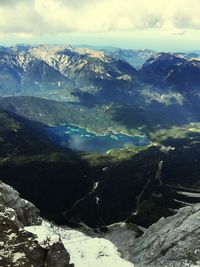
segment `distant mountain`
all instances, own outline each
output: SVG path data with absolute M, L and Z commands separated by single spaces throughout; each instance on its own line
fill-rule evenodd
M 44 45 L 36 46 L 25 46 L 23 45 L 9 48 L 0 47 L 0 96 L 32 96 L 70 103 L 72 102 L 87 107 L 95 107 L 95 105 L 131 105 L 133 109 L 146 111 L 153 114 L 162 108 L 170 107 L 166 114 L 171 114 L 179 107 L 189 111 L 199 110 L 200 80 L 200 61 L 192 58 L 188 59 L 181 54 L 158 53 L 148 50 L 140 51 L 111 48 L 107 47 L 100 50 L 93 50 L 87 47 L 57 46 L 48 46 Z M 147 60 L 138 71 L 127 62 L 125 58 L 136 54 Z
M 157 54 L 148 60 L 147 61 L 140 70 L 142 78 L 147 82 L 159 88 L 164 88 L 173 89 L 180 92 L 187 93 L 195 92 L 199 92 L 200 86 L 200 61 L 196 60 L 188 60 L 182 57 L 167 53 L 161 53 Z
M 104 48 L 101 50 L 112 56 L 112 57 L 119 58 L 126 61 L 135 68 L 138 69 L 140 69 L 145 62 L 156 53 L 155 51 L 147 49 L 143 50 L 130 49 L 112 48 Z
M 143 106 L 152 101 L 162 103 L 182 103 L 184 94 L 189 91 L 198 95 L 199 93 L 199 83 L 200 61 L 191 57 L 186 59 L 183 54 L 157 53 L 150 50 L 127 50 L 115 48 L 104 48 L 100 50 L 93 50 L 89 48 L 85 48 L 66 46 L 61 47 L 57 46 L 47 46 L 43 45 L 31 47 L 32 46 L 19 46 L 8 48 L 0 47 L 0 95 L 4 96 L 23 95 L 27 95 L 71 102 L 78 102 L 87 105 L 103 104 L 111 102 L 125 103 Z M 143 59 L 142 66 L 139 70 L 135 69 L 130 61 L 137 62 L 136 56 Z
M 156 52 L 152 50 L 148 49 L 141 50 L 137 49 L 131 49 L 119 48 L 111 46 L 102 46 L 84 45 L 76 46 L 76 47 L 81 48 L 87 48 L 92 50 L 101 51 L 115 58 L 117 58 L 123 60 L 124 60 L 137 69 L 141 68 L 141 67 L 145 62 L 147 60 L 155 54 L 156 54 Z
M 185 53 L 184 52 L 180 53 L 173 53 L 177 56 L 181 56 L 187 59 L 199 59 L 200 57 L 200 52 L 196 51 L 195 52 L 191 52 Z
M 49 65 L 45 62 L 36 58 L 26 51 L 11 50 L 4 49 L 0 51 L 0 94 L 5 95 L 3 94 L 12 95 L 19 94 L 23 92 L 34 93 L 38 91 L 52 90 L 59 87 L 62 89 L 67 87 L 70 88 L 74 83 L 64 76 L 58 71 Z
M 75 89 L 73 95 L 75 95 L 79 98 L 84 101 L 84 98 L 91 98 L 95 103 L 95 96 L 99 97 L 103 102 L 107 100 L 111 101 L 113 100 L 120 99 L 121 96 L 126 95 L 128 90 L 135 87 L 137 72 L 133 67 L 123 60 L 116 58 L 110 56 L 101 51 L 97 51 L 86 48 L 74 48 L 70 47 L 64 48 L 54 48 L 54 49 L 44 46 L 43 46 L 32 49 L 31 54 L 40 59 L 46 61 L 50 65 L 60 71 L 62 74 L 75 82 Z
M 137 72 L 134 68 L 125 61 L 110 56 L 104 53 L 104 52 L 81 48 L 63 47 L 40 46 L 34 47 L 25 47 L 21 46 L 7 49 L 2 48 L 0 52 L 0 95 L 33 95 L 56 99 L 58 100 L 63 99 L 70 101 L 78 101 L 76 99 L 87 98 L 88 95 L 93 98 L 98 95 L 103 102 L 109 100 L 115 96 L 118 100 L 121 94 L 128 95 L 127 91 L 134 87 L 136 82 Z

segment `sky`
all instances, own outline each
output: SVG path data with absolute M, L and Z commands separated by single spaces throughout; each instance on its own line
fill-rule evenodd
M 65 44 L 80 45 L 85 44 L 103 46 L 107 45 L 118 47 L 142 49 L 148 48 L 161 51 L 187 51 L 200 50 L 200 0 L 98 0 L 0 0 L 0 45 L 13 45 L 19 43 L 42 44 Z

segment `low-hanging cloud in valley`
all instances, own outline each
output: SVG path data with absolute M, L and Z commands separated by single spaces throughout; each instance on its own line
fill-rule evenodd
M 39 35 L 74 32 L 94 32 L 121 31 L 130 31 L 154 28 L 158 28 L 169 34 L 183 34 L 188 29 L 200 29 L 200 17 L 199 13 L 200 7 L 200 0 L 147 0 L 59 0 L 0 0 L 0 34 L 12 34 L 24 36 L 29 35 Z

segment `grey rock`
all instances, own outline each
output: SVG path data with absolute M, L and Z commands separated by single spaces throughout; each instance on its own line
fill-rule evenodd
M 28 232 L 24 231 L 22 223 L 18 220 L 16 212 L 12 209 L 1 205 L 0 208 L 0 267 L 6 266 L 10 266 L 15 267 L 19 266 L 30 267 L 30 266 L 35 267 L 43 267 L 46 253 L 45 249 L 40 246 L 35 239 L 34 235 Z
M 8 207 L 14 209 L 17 215 L 19 221 L 25 226 L 33 225 L 37 225 L 41 223 L 41 219 L 39 216 L 39 210 L 31 203 L 21 198 L 20 197 L 19 193 L 10 186 L 0 181 L 0 202 L 3 206 Z
M 1 182 L 0 183 L 0 267 L 16 267 L 20 266 L 27 267 L 73 267 L 73 264 L 70 264 L 70 257 L 63 244 L 61 241 L 49 244 L 48 239 L 44 245 L 40 245 L 37 240 L 35 235 L 25 230 L 23 225 L 35 225 L 40 223 L 39 212 L 35 206 L 29 202 L 20 198 L 19 193 L 9 186 Z
M 196 204 L 196 205 L 183 208 L 179 210 L 177 214 L 170 217 L 165 218 L 161 218 L 158 222 L 154 224 L 145 231 L 144 235 L 137 239 L 135 243 L 129 249 L 130 254 L 132 255 L 130 260 L 135 264 L 135 267 L 141 267 L 145 266 L 152 267 L 160 267 L 164 266 L 169 267 L 200 266 L 200 204 Z
M 68 252 L 66 250 L 62 242 L 61 241 L 57 241 L 59 242 L 54 243 L 49 247 L 45 261 L 45 266 L 52 267 L 69 267 L 70 258 L 70 256 Z M 72 265 L 70 265 L 70 267 L 72 267 Z
M 133 224 L 129 223 L 121 222 L 122 223 L 117 223 L 107 226 L 107 231 L 103 236 L 107 239 L 111 241 L 117 248 L 121 255 L 123 259 L 129 259 L 130 255 L 129 252 L 130 251 L 126 248 L 135 243 L 136 237 L 140 236 L 144 233 L 143 232 L 140 228 Z
M 24 230 L 22 223 L 17 219 L 17 214 L 13 209 L 5 207 L 0 204 L 0 267 L 10 266 L 15 267 L 21 266 L 28 267 L 71 267 L 70 263 L 70 257 L 64 246 L 61 241 L 48 245 L 48 243 L 44 246 L 39 245 L 34 234 L 31 233 Z

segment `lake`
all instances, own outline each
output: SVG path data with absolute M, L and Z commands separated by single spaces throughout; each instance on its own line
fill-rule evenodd
M 124 147 L 133 146 L 144 146 L 149 144 L 149 139 L 145 136 L 131 136 L 123 134 L 115 134 L 111 132 L 105 135 L 98 135 L 87 131 L 86 129 L 69 125 L 64 126 L 48 127 L 47 131 L 48 135 L 54 143 L 58 144 L 63 147 L 78 151 L 95 152 L 104 153 L 109 150 L 113 148 L 117 148 L 119 149 Z

